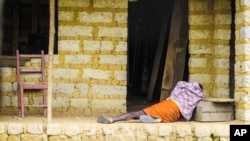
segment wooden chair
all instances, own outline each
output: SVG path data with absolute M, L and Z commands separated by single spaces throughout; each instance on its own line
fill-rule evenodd
M 18 49 L 17 51 L 16 49 L 16 71 L 17 83 L 18 103 L 18 108 L 19 116 L 23 118 L 24 116 L 24 108 L 27 107 L 38 107 L 43 108 L 43 113 L 45 117 L 47 114 L 47 100 L 46 98 L 48 86 L 45 81 L 45 61 L 44 52 L 42 49 L 41 54 L 20 54 Z M 29 105 L 25 105 L 24 100 L 24 94 L 25 90 L 36 90 L 41 91 L 42 99 L 41 103 Z M 38 66 L 27 66 L 29 65 L 19 66 L 21 65 L 20 63 L 21 59 L 40 59 L 41 64 Z M 37 79 L 39 79 L 39 82 L 26 82 L 22 81 L 23 79 L 23 75 L 25 74 L 39 74 L 37 75 L 42 77 Z

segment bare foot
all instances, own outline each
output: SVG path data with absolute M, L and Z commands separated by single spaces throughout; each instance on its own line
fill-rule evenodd
M 103 114 L 99 114 L 101 115 L 98 115 L 97 120 L 98 123 L 103 123 L 108 124 L 113 123 L 113 119 Z

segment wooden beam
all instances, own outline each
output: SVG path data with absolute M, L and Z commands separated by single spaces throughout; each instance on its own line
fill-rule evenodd
M 176 0 L 172 0 L 170 1 L 169 2 L 169 9 L 171 12 L 170 14 L 166 13 L 165 17 L 164 17 L 160 33 L 159 40 L 157 47 L 156 54 L 154 60 L 151 76 L 150 80 L 149 89 L 148 87 L 147 101 L 152 101 L 155 90 L 158 77 L 158 75 L 160 71 L 163 56 L 165 56 L 166 52 L 163 52 L 166 50 L 165 43 L 167 39 L 169 32 L 168 33 L 169 24 L 170 24 L 169 20 L 171 20 L 171 16 L 172 12 L 173 11 L 176 4 Z
M 48 112 L 47 119 L 48 117 L 48 122 L 51 122 L 52 118 L 52 79 L 53 63 L 54 46 L 54 39 L 55 29 L 54 25 L 55 15 L 55 0 L 50 0 L 50 6 L 49 4 L 50 14 L 50 24 L 49 39 L 49 43 L 48 60 L 48 90 L 47 99 L 48 109 L 47 114 Z
M 187 1 L 179 0 L 177 0 L 176 3 L 172 16 L 170 32 L 168 46 L 166 58 L 164 71 L 163 75 L 161 95 L 160 99 L 161 101 L 168 97 L 173 88 L 176 84 L 178 81 L 183 80 L 183 76 L 185 67 L 186 57 L 186 49 L 188 45 L 188 18 L 187 20 L 188 14 L 188 5 Z

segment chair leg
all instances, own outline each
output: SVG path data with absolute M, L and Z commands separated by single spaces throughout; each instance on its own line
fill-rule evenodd
M 20 94 L 20 90 L 17 91 L 18 96 L 17 94 L 18 106 L 18 113 L 21 118 L 21 100 L 20 96 L 21 98 Z
M 20 100 L 21 112 L 21 116 L 23 119 L 24 115 L 24 96 L 23 98 L 24 94 L 23 96 L 24 91 L 23 88 L 20 88 Z
M 44 116 L 47 116 L 47 102 L 45 101 L 47 101 L 46 97 L 47 99 L 46 94 L 47 91 L 46 90 L 42 90 L 43 104 L 44 105 L 46 105 L 46 107 L 43 107 Z

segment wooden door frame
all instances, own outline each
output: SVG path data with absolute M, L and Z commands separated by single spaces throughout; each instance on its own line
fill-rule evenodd
M 167 98 L 174 87 L 177 83 L 178 81 L 183 80 L 185 65 L 186 61 L 187 62 L 186 58 L 186 54 L 188 43 L 188 33 L 189 29 L 188 22 L 188 1 L 178 0 L 175 6 L 173 13 L 172 21 L 171 26 L 167 52 L 165 65 L 163 78 L 162 82 L 161 95 L 160 100 L 163 100 Z
M 161 89 L 160 100 L 161 101 L 167 98 L 175 85 L 178 81 L 183 80 L 184 73 L 186 60 L 186 52 L 188 44 L 188 30 L 189 32 L 188 23 L 188 1 L 178 0 L 176 0 L 176 2 L 174 6 L 171 20 L 169 36 L 168 41 L 167 50 L 164 69 Z M 157 57 L 156 55 L 153 72 L 151 78 L 147 97 L 147 101 L 152 101 L 157 75 L 159 72 L 159 56 Z M 158 55 L 162 54 L 161 50 L 159 49 L 157 53 Z

